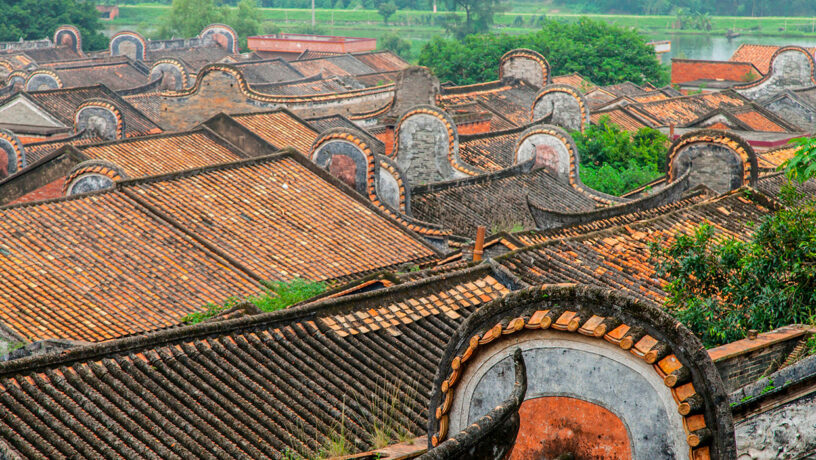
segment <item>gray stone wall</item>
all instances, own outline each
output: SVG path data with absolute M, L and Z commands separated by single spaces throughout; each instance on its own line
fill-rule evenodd
M 432 74 L 428 68 L 415 66 L 405 69 L 398 75 L 395 84 L 396 85 L 393 102 L 390 112 L 395 115 L 399 115 L 411 108 L 418 105 L 435 105 L 436 96 L 440 93 L 440 84 L 437 78 Z
M 579 100 L 575 96 L 565 92 L 555 91 L 546 94 L 539 99 L 535 104 L 533 108 L 533 119 L 538 120 L 552 113 L 549 123 L 558 126 L 568 131 L 574 131 L 581 130 L 582 126 L 582 113 Z M 584 124 L 587 120 L 583 120 Z
M 724 193 L 743 186 L 743 167 L 742 160 L 734 152 L 727 148 L 719 145 L 703 143 L 689 145 L 677 155 L 674 161 L 675 175 L 681 177 L 690 167 L 691 171 L 689 182 L 689 188 L 702 184 L 719 193 Z
M 806 459 L 816 458 L 816 392 L 786 405 L 785 405 L 739 422 L 736 426 L 736 439 L 739 455 L 738 460 Z
M 814 86 L 811 77 L 813 72 L 810 59 L 803 52 L 793 49 L 794 50 L 784 51 L 777 55 L 771 65 L 770 76 L 757 85 L 744 89 L 738 89 L 738 92 L 751 99 L 755 99 L 769 96 L 775 94 L 784 89 L 796 89 Z
M 523 80 L 532 85 L 538 87 L 543 87 L 546 83 L 546 76 L 540 64 L 534 60 L 523 56 L 512 56 L 504 61 L 501 65 L 501 75 L 505 78 L 514 78 L 519 80 Z
M 553 136 L 542 134 L 534 134 L 525 138 L 519 146 L 516 153 L 516 163 L 521 164 L 535 158 L 535 163 L 534 168 L 544 168 L 548 170 L 565 183 L 569 183 L 570 165 L 570 154 L 563 142 Z
M 778 115 L 783 119 L 796 125 L 804 129 L 811 131 L 816 130 L 816 111 L 797 102 L 787 97 L 785 97 L 762 105 L 767 109 Z
M 408 179 L 410 184 L 414 186 L 447 180 L 456 177 L 455 172 L 449 160 L 450 144 L 448 129 L 440 119 L 433 115 L 422 113 L 418 113 L 403 119 L 399 125 L 397 163 Z

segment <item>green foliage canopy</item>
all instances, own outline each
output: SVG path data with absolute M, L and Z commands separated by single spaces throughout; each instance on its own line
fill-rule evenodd
M 605 85 L 629 81 L 639 84 L 650 82 L 657 85 L 668 83 L 668 72 L 658 61 L 652 47 L 646 44 L 646 39 L 636 31 L 597 20 L 582 18 L 576 22 L 570 23 L 547 20 L 540 31 L 524 35 L 509 35 L 481 34 L 469 35 L 462 40 L 435 38 L 424 46 L 419 56 L 419 63 L 432 69 L 440 79 L 462 85 L 497 79 L 499 58 L 513 48 L 528 48 L 538 51 L 548 59 L 553 76 L 577 72 L 597 84 Z
M 378 48 L 391 51 L 404 59 L 410 59 L 411 55 L 411 43 L 404 39 L 395 33 L 387 33 L 378 40 Z
M 665 157 L 668 145 L 668 138 L 657 130 L 645 127 L 632 134 L 623 130 L 604 116 L 594 125 L 589 126 L 583 133 L 577 131 L 571 133 L 576 143 L 581 161 L 580 173 L 582 181 L 591 188 L 613 195 L 620 195 L 650 182 L 659 177 L 665 168 Z
M 93 2 L 89 2 L 77 0 L 0 0 L 0 11 L 4 12 L 0 23 L 0 41 L 16 41 L 20 39 L 30 40 L 46 38 L 51 38 L 58 27 L 62 25 L 74 25 L 81 31 L 83 42 L 83 47 L 88 50 L 99 50 L 107 47 L 109 41 L 100 33 L 101 25 Z
M 160 28 L 159 34 L 162 38 L 179 37 L 195 37 L 207 26 L 214 23 L 222 23 L 230 25 L 236 32 L 240 38 L 242 47 L 245 47 L 246 37 L 258 34 L 261 29 L 261 24 L 258 18 L 261 17 L 256 0 L 240 0 L 235 8 L 227 8 L 215 0 L 173 0 L 171 9 Z
M 394 14 L 397 10 L 397 5 L 392 1 L 384 2 L 379 4 L 377 8 L 379 14 L 382 16 L 384 24 L 387 25 L 388 23 L 388 18 Z
M 745 242 L 730 238 L 718 238 L 709 225 L 702 225 L 692 234 L 679 234 L 671 244 L 653 243 L 651 251 L 658 274 L 669 281 L 667 305 L 677 318 L 698 335 L 706 346 L 711 347 L 743 338 L 750 329 L 762 332 L 795 323 L 813 323 L 816 312 L 816 200 L 803 198 L 790 184 L 783 189 L 783 201 L 788 205 L 761 222 L 750 240 Z

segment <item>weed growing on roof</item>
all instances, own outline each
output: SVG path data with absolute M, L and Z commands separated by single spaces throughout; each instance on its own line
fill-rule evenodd
M 416 383 L 406 385 L 400 380 L 394 380 L 382 379 L 375 392 L 369 395 L 367 403 L 370 415 L 369 424 L 369 441 L 374 449 L 379 449 L 387 446 L 395 442 L 406 442 L 414 437 L 407 425 L 411 423 L 406 414 L 411 413 L 409 402 L 414 400 L 417 392 Z
M 221 305 L 213 303 L 207 304 L 204 311 L 192 313 L 183 317 L 182 322 L 189 324 L 196 324 L 219 314 L 234 307 L 244 301 L 252 303 L 262 311 L 266 312 L 277 311 L 321 294 L 326 291 L 326 284 L 322 282 L 315 282 L 298 278 L 288 281 L 262 282 L 262 293 L 242 299 L 235 297 L 230 297 Z

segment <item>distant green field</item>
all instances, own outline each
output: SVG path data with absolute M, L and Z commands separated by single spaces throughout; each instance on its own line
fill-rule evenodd
M 675 18 L 671 16 L 601 15 L 589 15 L 566 12 L 555 12 L 545 4 L 537 3 L 519 3 L 511 11 L 499 13 L 495 16 L 496 31 L 514 34 L 529 32 L 536 29 L 536 20 L 543 15 L 548 18 L 572 21 L 584 16 L 638 29 L 648 34 L 663 32 L 670 33 L 707 34 L 723 36 L 728 29 L 735 29 L 746 35 L 769 36 L 816 37 L 816 23 L 810 18 L 765 17 L 761 18 L 741 17 L 711 17 L 713 30 L 705 32 L 692 30 L 678 30 L 672 28 Z M 445 35 L 444 27 L 432 25 L 433 14 L 429 11 L 401 10 L 390 18 L 389 25 L 385 26 L 376 10 L 316 9 L 316 20 L 328 34 L 358 36 L 378 38 L 387 32 L 395 32 L 412 43 L 412 51 L 416 54 L 423 44 L 436 35 Z M 133 29 L 153 39 L 162 17 L 169 9 L 168 5 L 152 4 L 120 6 L 120 17 L 110 23 L 109 31 L 114 32 L 123 29 Z M 261 8 L 262 20 L 278 25 L 284 31 L 290 31 L 311 22 L 311 9 L 299 9 Z M 441 11 L 437 17 L 448 13 Z

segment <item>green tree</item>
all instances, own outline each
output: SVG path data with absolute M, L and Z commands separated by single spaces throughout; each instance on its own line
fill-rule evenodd
M 658 274 L 669 282 L 666 288 L 668 294 L 667 307 L 682 322 L 698 335 L 706 346 L 715 346 L 743 338 L 750 329 L 762 332 L 795 323 L 814 323 L 816 311 L 816 202 L 812 199 L 805 199 L 790 185 L 783 189 L 783 201 L 787 206 L 763 220 L 749 241 L 744 242 L 729 238 L 718 237 L 709 225 L 702 225 L 692 234 L 678 234 L 673 242 L 665 246 L 659 243 L 652 244 L 652 255 Z
M 75 26 L 81 31 L 84 49 L 97 50 L 107 48 L 108 40 L 100 33 L 101 26 L 94 3 L 77 0 L 0 0 L 0 8 L 4 17 L 0 21 L 0 41 L 15 41 L 21 39 L 29 40 L 47 38 L 51 38 L 58 27 L 66 24 Z
M 646 127 L 632 133 L 623 130 L 604 116 L 596 124 L 589 127 L 583 132 L 573 132 L 572 135 L 576 143 L 581 161 L 580 175 L 582 180 L 587 186 L 608 194 L 619 195 L 644 185 L 659 177 L 665 166 L 665 156 L 669 142 L 667 137 L 659 131 Z
M 657 59 L 653 48 L 646 44 L 646 39 L 634 30 L 585 18 L 573 23 L 564 23 L 546 19 L 541 30 L 530 34 L 516 35 L 475 34 L 467 36 L 463 40 L 435 38 L 425 45 L 419 54 L 419 63 L 432 69 L 441 81 L 451 81 L 456 84 L 469 84 L 497 79 L 499 58 L 506 52 L 514 48 L 528 48 L 538 51 L 548 59 L 553 75 L 577 72 L 599 85 L 605 85 L 628 81 L 640 84 L 648 82 L 659 85 L 668 83 L 668 71 Z
M 789 160 L 784 163 L 781 167 L 785 170 L 788 177 L 801 183 L 811 178 L 816 177 L 816 138 L 811 138 L 805 137 L 803 138 L 792 139 L 789 143 L 798 146 L 797 153 Z
M 215 0 L 173 0 L 170 12 L 166 15 L 166 19 L 160 30 L 160 35 L 166 38 L 171 36 L 182 37 L 195 37 L 207 26 L 213 23 L 218 23 L 225 22 L 228 15 L 225 8 L 217 5 Z
M 411 46 L 409 42 L 403 39 L 395 33 L 391 32 L 384 35 L 378 40 L 378 48 L 391 51 L 404 59 L 410 59 Z
M 392 1 L 384 2 L 379 4 L 377 8 L 378 12 L 382 17 L 385 25 L 388 25 L 388 18 L 394 14 L 397 10 L 397 5 Z
M 457 38 L 462 38 L 470 34 L 487 32 L 494 22 L 494 13 L 505 10 L 501 0 L 449 0 L 449 7 L 453 10 L 460 8 L 465 12 L 465 19 L 464 23 L 451 24 L 450 28 Z
M 259 20 L 260 14 L 256 0 L 240 0 L 235 8 L 228 12 L 225 22 L 231 26 L 236 32 L 240 38 L 242 48 L 246 48 L 247 37 L 257 35 L 261 29 L 261 23 Z

